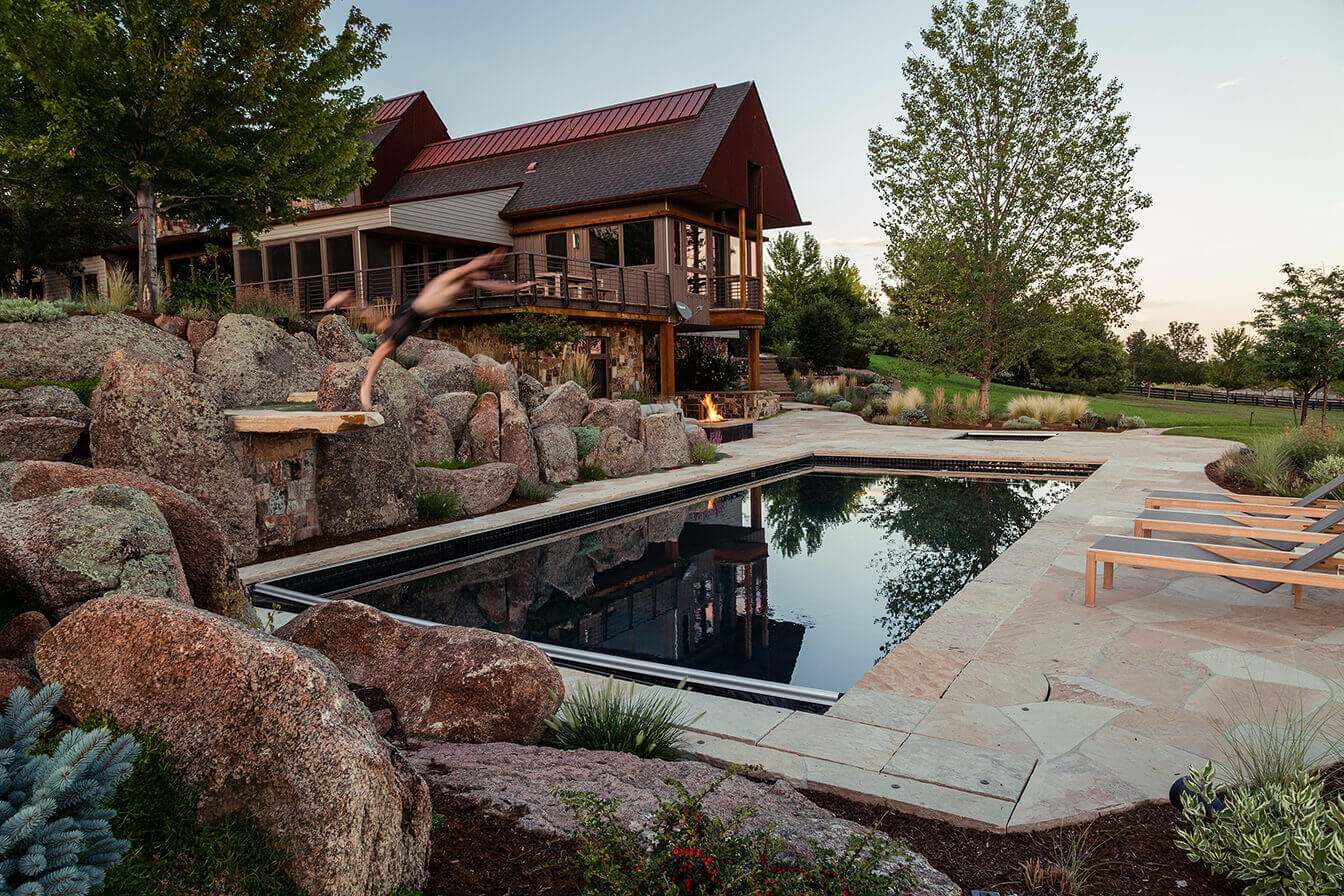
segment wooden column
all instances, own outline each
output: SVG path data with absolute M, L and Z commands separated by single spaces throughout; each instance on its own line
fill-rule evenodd
M 748 367 L 748 389 L 753 391 L 760 390 L 760 342 L 761 330 L 757 328 L 746 329 L 747 339 Z
M 739 296 L 741 308 L 747 308 L 746 283 L 746 249 L 747 245 L 746 232 L 746 207 L 740 207 L 738 219 L 739 229 Z
M 762 487 L 756 486 L 749 489 L 750 501 L 750 516 L 751 526 L 758 529 L 763 526 L 763 507 L 762 503 L 763 493 Z
M 676 395 L 675 378 L 674 351 L 675 337 L 674 326 L 670 323 L 665 323 L 660 326 L 659 339 L 659 375 L 661 396 L 670 397 Z
M 763 244 L 763 213 L 758 212 L 756 216 L 756 264 L 754 272 L 758 283 L 758 291 L 763 309 L 764 289 L 764 282 L 763 275 L 764 267 Z

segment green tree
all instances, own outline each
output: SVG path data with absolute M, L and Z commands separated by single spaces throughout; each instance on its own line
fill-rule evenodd
M 1144 352 L 1149 342 L 1149 335 L 1141 329 L 1129 334 L 1125 341 L 1125 346 L 1129 361 L 1130 378 L 1134 380 L 1139 380 L 1138 369 L 1142 361 Z
M 1063 0 L 1044 0 L 1021 7 L 1004 0 L 943 0 L 932 9 L 932 24 L 920 33 L 929 53 L 910 57 L 902 68 L 910 88 L 903 94 L 899 133 L 871 130 L 868 152 L 875 185 L 889 211 L 880 223 L 890 240 L 885 263 L 897 278 L 910 285 L 921 309 L 914 316 L 911 344 L 920 346 L 923 358 L 978 378 L 981 411 L 988 414 L 990 380 L 1026 357 L 1051 305 L 1094 304 L 1112 325 L 1137 308 L 1141 295 L 1133 276 L 1139 261 L 1120 254 L 1136 229 L 1135 213 L 1151 204 L 1149 197 L 1130 186 L 1135 149 L 1128 144 L 1128 117 L 1119 110 L 1121 84 L 1095 74 L 1096 58 L 1079 37 L 1076 20 Z
M 1080 305 L 1068 309 L 1055 311 L 1042 336 L 1021 366 L 1013 371 L 1013 379 L 1020 384 L 1052 391 L 1097 395 L 1118 392 L 1123 389 L 1129 378 L 1129 360 L 1125 348 L 1110 331 L 1100 313 L 1091 305 Z
M 19 202 L 16 194 L 6 196 L 0 193 L 0 289 L 26 295 L 33 293 L 39 273 L 44 270 L 69 274 L 75 270 L 78 260 L 99 247 L 122 241 L 125 232 L 118 220 L 117 210 L 106 195 L 92 195 L 56 204 Z
M 1143 348 L 1136 370 L 1136 380 L 1147 384 L 1158 383 L 1175 383 L 1181 379 L 1181 367 L 1178 357 L 1165 337 L 1156 337 L 1149 340 Z
M 368 177 L 370 146 L 364 141 L 374 104 L 353 81 L 384 58 L 380 48 L 390 30 L 352 9 L 341 32 L 331 41 L 320 22 L 327 0 L 5 0 L 0 3 L 0 59 L 33 103 L 34 115 L 10 117 L 0 127 L 1 166 L 29 173 L 36 188 L 58 189 L 39 173 L 75 159 L 97 184 L 133 203 L 138 217 L 140 311 L 157 309 L 157 219 L 160 214 L 206 228 L 231 223 L 247 239 L 274 223 L 293 220 L 304 208 L 300 201 L 338 202 Z
M 1250 338 L 1242 326 L 1234 328 L 1226 328 L 1214 331 L 1211 335 L 1214 358 L 1206 366 L 1209 381 L 1229 391 L 1242 388 L 1250 384 L 1253 353 Z
M 810 232 L 804 233 L 801 242 L 796 234 L 786 231 L 772 241 L 765 273 L 766 294 L 764 304 L 766 323 L 762 336 L 765 345 L 778 349 L 786 342 L 792 341 L 796 333 L 796 314 L 814 295 L 823 272 L 820 247 L 817 240 Z
M 1193 322 L 1169 322 L 1165 340 L 1175 356 L 1177 366 L 1174 381 L 1196 384 L 1204 381 L 1203 361 L 1207 355 L 1207 343 L 1200 333 L 1198 324 Z
M 1281 269 L 1285 277 L 1285 285 L 1261 294 L 1262 305 L 1252 320 L 1262 339 L 1257 354 L 1257 364 L 1266 378 L 1286 383 L 1303 396 L 1299 422 L 1305 424 L 1310 397 L 1318 391 L 1327 398 L 1330 382 L 1344 377 L 1344 268 L 1308 270 L 1286 263 Z M 1323 402 L 1322 423 L 1326 419 Z

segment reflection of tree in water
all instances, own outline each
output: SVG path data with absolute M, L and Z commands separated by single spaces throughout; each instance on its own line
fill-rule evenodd
M 766 510 L 773 525 L 772 547 L 785 557 L 795 557 L 805 548 L 807 556 L 820 549 L 823 534 L 827 528 L 846 522 L 859 510 L 862 493 L 873 483 L 874 477 L 809 474 L 795 477 L 764 486 L 762 491 Z
M 898 541 L 871 561 L 881 577 L 879 592 L 888 610 L 878 621 L 888 633 L 881 655 L 910 636 L 915 629 L 1073 489 L 1073 483 L 905 477 L 888 479 L 861 504 L 861 519 Z

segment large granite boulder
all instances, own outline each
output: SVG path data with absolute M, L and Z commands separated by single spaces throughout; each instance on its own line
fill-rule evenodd
M 475 365 L 468 356 L 450 348 L 446 348 L 419 357 L 418 362 L 413 369 L 424 382 L 430 395 L 434 396 L 448 392 L 474 392 L 475 372 Z
M 728 824 L 745 806 L 753 810 L 743 821 L 744 829 L 781 839 L 789 851 L 807 857 L 819 848 L 842 854 L 854 838 L 870 836 L 869 830 L 817 806 L 786 782 L 760 782 L 742 775 L 725 776 L 723 770 L 700 762 L 643 759 L 627 753 L 572 751 L 507 744 L 460 744 L 413 740 L 406 745 L 407 760 L 425 776 L 435 797 L 469 800 L 488 812 L 514 818 L 521 828 L 548 837 L 570 837 L 578 833 L 580 824 L 558 793 L 574 789 L 614 802 L 614 822 L 632 831 L 645 832 L 660 802 L 679 799 L 678 785 L 691 794 L 710 791 L 700 806 L 705 815 Z M 889 863 L 880 867 L 887 875 L 905 871 L 914 876 L 913 884 L 892 890 L 910 896 L 962 896 L 961 888 L 917 854 L 901 848 Z M 888 843 L 884 834 L 876 833 L 877 839 Z
M 188 325 L 188 318 L 178 315 L 159 314 L 154 321 L 154 325 L 160 329 L 180 339 L 185 339 Z
M 178 488 L 200 501 L 223 529 L 236 561 L 245 564 L 255 559 L 258 551 L 257 511 L 251 474 L 233 448 L 237 435 L 231 432 L 224 415 L 218 387 L 198 376 L 178 368 L 117 353 L 104 368 L 90 433 L 92 455 L 95 466 L 134 471 Z
M 120 595 L 93 602 L 60 622 L 40 642 L 34 659 L 41 679 L 63 684 L 62 710 L 78 720 L 105 711 L 123 725 L 156 731 L 175 759 L 184 784 L 199 790 L 198 815 L 204 822 L 242 813 L 251 814 L 283 847 L 287 872 L 302 891 L 317 896 L 384 896 L 400 887 L 416 889 L 425 882 L 431 810 L 425 783 L 375 731 L 368 711 L 351 693 L 334 665 L 321 655 L 199 609 L 141 596 Z
M 284 402 L 291 392 L 316 390 L 328 361 L 311 347 L 290 335 L 271 321 L 247 314 L 226 314 L 218 323 L 215 335 L 200 350 L 196 363 L 196 372 L 219 386 L 225 407 L 248 407 L 270 402 Z
M 318 438 L 317 495 L 319 520 L 323 534 L 337 536 L 410 524 L 417 519 L 415 476 L 409 427 L 402 423 L 379 377 L 375 380 L 373 392 L 374 407 L 385 418 L 382 426 Z M 359 390 L 366 370 L 362 364 L 348 362 L 329 365 L 318 388 L 317 409 L 324 411 L 346 411 L 360 409 Z
M 591 402 L 587 415 L 582 419 L 582 425 L 595 426 L 601 429 L 617 427 L 632 439 L 640 439 L 641 406 L 638 401 L 631 399 L 596 399 Z
M 72 420 L 55 417 L 13 417 L 0 420 L 0 457 L 12 460 L 58 460 L 68 456 L 74 452 L 87 431 L 85 425 Z
M 588 412 L 590 401 L 587 391 L 581 386 L 571 381 L 567 381 L 552 391 L 537 409 L 532 412 L 531 419 L 534 426 L 549 424 L 556 424 L 568 427 L 579 426 Z
M 518 482 L 518 471 L 516 465 L 498 462 L 457 469 L 446 469 L 434 467 L 416 467 L 415 472 L 418 493 L 445 492 L 458 497 L 459 507 L 463 513 L 474 516 L 487 513 L 507 502 Z
M 480 396 L 472 412 L 468 425 L 468 435 L 471 459 L 483 463 L 497 462 L 501 460 L 500 445 L 500 405 L 499 394 L 488 392 Z
M 533 428 L 539 470 L 545 482 L 552 483 L 574 482 L 578 477 L 578 461 L 576 439 L 573 431 L 570 427 L 558 424 L 542 424 Z
M 649 462 L 654 468 L 670 469 L 685 466 L 690 463 L 689 445 L 684 425 L 676 413 L 660 413 L 641 418 L 641 442 Z
M 380 387 L 386 393 L 388 405 L 403 425 L 411 426 L 421 406 L 428 398 L 426 388 L 413 373 L 390 359 L 383 360 L 375 379 L 375 386 Z M 367 360 L 355 361 L 361 383 L 367 372 Z
M 189 371 L 194 369 L 194 357 L 188 344 L 156 327 L 129 316 L 117 313 L 81 315 L 45 323 L 0 323 L 0 379 L 73 381 L 98 377 L 109 358 L 119 350 Z
M 316 337 L 318 351 L 331 362 L 357 362 L 368 358 L 371 354 L 358 339 L 347 318 L 342 314 L 328 314 L 320 320 L 317 326 Z
M 20 608 L 39 611 L 50 619 L 61 619 L 88 601 L 126 590 L 190 603 L 190 593 L 170 529 L 160 512 L 143 492 L 117 485 L 99 485 L 94 487 L 69 489 L 28 500 L 0 504 L 0 579 Z
M 0 659 L 15 660 L 23 660 L 32 656 L 40 639 L 52 627 L 46 617 L 38 611 L 26 611 L 15 617 L 0 630 Z M 0 689 L 0 702 L 3 702 L 4 691 Z
M 421 360 L 436 352 L 443 351 L 458 351 L 456 347 L 447 342 L 436 339 L 417 336 L 412 336 L 405 339 L 396 351 L 395 356 L 399 362 L 407 366 L 414 366 Z
M 104 484 L 123 486 L 141 491 L 154 503 L 169 527 L 194 604 L 208 610 L 253 621 L 255 617 L 238 574 L 232 551 L 223 529 L 202 503 L 185 492 L 153 478 L 132 472 L 103 468 L 91 468 L 76 464 L 34 461 L 20 464 L 10 477 L 6 494 L 11 500 L 23 501 L 69 488 L 89 487 Z
M 28 669 L 27 660 L 7 659 L 0 658 L 0 706 L 15 689 L 22 688 L 33 694 L 40 688 L 40 683 L 37 679 Z
M 499 394 L 500 408 L 500 458 L 502 462 L 514 464 L 518 469 L 519 480 L 523 482 L 538 483 L 540 479 L 537 454 L 528 417 L 517 396 L 512 392 L 506 391 Z
M 529 416 L 544 402 L 547 396 L 545 387 L 535 378 L 526 374 L 521 374 L 518 379 L 518 395 L 524 409 Z
M 194 354 L 198 353 L 214 335 L 217 328 L 217 322 L 207 319 L 191 320 L 187 324 L 186 338 Z
M 441 463 L 454 460 L 456 456 L 456 443 L 450 426 L 442 409 L 431 400 L 421 402 L 411 423 L 411 437 L 412 459 L 415 464 L 428 463 Z
M 59 418 L 86 425 L 91 421 L 93 413 L 79 398 L 73 390 L 64 386 L 31 386 L 20 391 L 0 390 L 0 420 L 19 417 L 40 418 Z
M 608 477 L 616 477 L 650 472 L 652 466 L 640 442 L 618 427 L 613 426 L 602 430 L 596 452 L 596 462 Z
M 564 696 L 564 683 L 552 662 L 537 647 L 512 637 L 480 629 L 445 626 L 421 627 L 400 622 L 363 603 L 341 600 L 310 608 L 277 631 L 276 635 L 312 649 L 331 659 L 348 682 L 358 687 L 379 689 L 395 710 L 398 727 L 403 734 L 460 742 L 504 742 L 536 744 L 546 729 L 545 721 L 556 713 Z
M 438 395 L 432 399 L 432 403 L 444 416 L 450 433 L 454 441 L 460 442 L 464 437 L 471 414 L 477 402 L 477 395 L 473 392 L 465 391 L 461 392 L 450 392 Z

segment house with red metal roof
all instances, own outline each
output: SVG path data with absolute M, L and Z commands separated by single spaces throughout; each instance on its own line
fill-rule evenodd
M 436 322 L 437 336 L 472 346 L 489 341 L 492 324 L 522 311 L 565 315 L 583 324 L 598 394 L 673 393 L 673 341 L 677 333 L 740 331 L 748 336 L 749 388 L 759 388 L 759 337 L 763 324 L 762 271 L 765 230 L 803 224 L 754 83 L 709 85 L 478 134 L 453 138 L 424 91 L 389 99 L 377 110 L 368 139 L 373 145 L 371 179 L 337 206 L 314 205 L 299 219 L 261 234 L 258 246 L 248 246 L 235 236 L 223 255 L 238 289 L 262 289 L 285 296 L 303 313 L 314 313 L 331 292 L 350 287 L 371 303 L 390 308 L 413 296 L 436 274 L 491 247 L 508 247 L 502 276 L 537 284 L 516 293 L 472 295 Z M 162 244 L 166 272 L 208 256 L 202 234 L 169 234 Z M 128 247 L 117 247 L 85 267 L 114 262 Z M 556 364 L 543 377 L 559 376 Z

